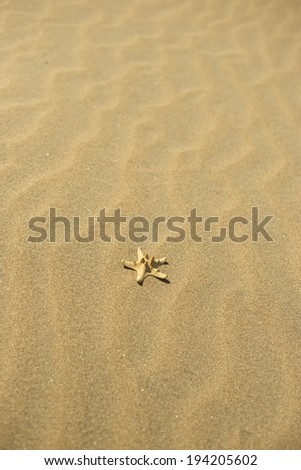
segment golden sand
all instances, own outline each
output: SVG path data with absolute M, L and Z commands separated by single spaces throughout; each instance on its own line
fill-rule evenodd
M 300 185 L 300 2 L 296 0 L 147 0 L 70 0 L 5 0 L 0 2 L 0 136 L 1 172 L 4 203 L 4 258 L 3 281 L 4 308 L 0 319 L 0 448 L 6 449 L 301 449 Z M 227 238 L 223 243 L 193 242 L 188 236 L 182 243 L 167 243 L 162 235 L 157 243 L 146 242 L 140 247 L 151 255 L 167 257 L 169 285 L 150 277 L 139 287 L 134 274 L 123 269 L 120 259 L 135 259 L 138 244 L 96 241 L 91 242 L 28 243 L 28 220 L 34 216 L 47 216 L 50 206 L 68 217 L 96 215 L 101 207 L 111 211 L 119 207 L 127 216 L 142 215 L 147 217 L 185 215 L 194 206 L 203 217 L 218 216 L 225 220 L 236 215 L 249 216 L 252 205 L 260 207 L 260 213 L 275 215 L 269 225 L 273 241 L 235 243 Z

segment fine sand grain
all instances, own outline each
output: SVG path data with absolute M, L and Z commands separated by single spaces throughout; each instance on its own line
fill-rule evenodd
M 0 2 L 0 142 L 4 248 L 2 291 L 4 299 L 0 320 L 0 449 L 301 449 L 300 176 L 301 121 L 300 104 L 300 0 L 73 0 L 4 0 Z M 48 216 L 50 206 L 64 216 L 95 216 L 105 206 L 110 216 L 116 207 L 128 216 L 187 216 L 193 207 L 204 217 L 219 216 L 224 224 L 234 215 L 250 218 L 252 205 L 259 207 L 260 216 L 274 215 L 268 227 L 274 242 L 254 241 L 212 243 L 204 231 L 202 244 L 187 238 L 181 243 L 167 242 L 163 225 L 158 242 L 103 242 L 98 238 L 92 243 L 64 242 L 61 235 L 56 243 L 29 243 L 28 220 L 34 216 Z M 148 276 L 142 287 L 136 283 L 136 273 L 123 269 L 120 259 L 135 260 L 139 246 L 152 257 L 167 257 L 170 264 L 164 267 L 171 284 Z M 249 233 L 249 227 L 241 224 L 236 233 Z

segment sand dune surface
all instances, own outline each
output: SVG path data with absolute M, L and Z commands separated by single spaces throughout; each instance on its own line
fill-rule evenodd
M 3 264 L 1 290 L 4 299 L 0 322 L 0 449 L 301 449 L 301 424 L 300 209 L 300 2 L 293 0 L 183 0 L 65 0 L 0 1 L 0 125 L 1 184 L 3 199 Z M 167 241 L 168 227 L 161 223 L 157 242 L 149 239 L 139 243 L 129 239 L 126 224 L 122 227 L 127 241 L 102 241 L 97 231 L 94 242 L 79 243 L 71 233 L 70 243 L 64 241 L 62 223 L 56 241 L 30 242 L 28 222 L 34 216 L 49 218 L 49 208 L 68 218 L 80 217 L 82 236 L 87 229 L 87 217 L 97 217 L 103 207 L 110 216 L 118 207 L 126 217 L 143 216 L 152 222 L 155 217 L 185 217 L 186 239 L 180 242 Z M 236 235 L 249 234 L 247 241 L 235 242 L 228 237 L 219 243 L 210 240 L 219 233 L 217 224 L 211 234 L 198 224 L 202 242 L 191 240 L 187 218 L 192 208 L 204 219 L 217 216 L 223 228 L 233 216 L 251 218 L 252 207 L 259 207 L 259 217 L 273 216 L 267 227 L 273 241 L 267 241 L 260 233 L 257 241 L 251 239 L 251 224 L 237 224 Z M 169 284 L 148 276 L 140 287 L 133 271 L 124 270 L 120 259 L 135 260 L 138 246 L 155 258 L 167 257 L 169 264 L 161 269 L 168 274 Z

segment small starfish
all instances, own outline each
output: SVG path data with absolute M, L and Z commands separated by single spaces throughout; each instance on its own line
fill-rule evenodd
M 138 261 L 126 261 L 122 260 L 124 267 L 130 269 L 137 271 L 137 283 L 142 284 L 144 280 L 147 276 L 153 276 L 163 280 L 167 278 L 167 274 L 160 272 L 158 268 L 162 265 L 167 264 L 166 257 L 159 259 L 154 259 L 153 255 L 150 259 L 148 254 L 144 255 L 140 246 L 137 251 L 138 253 Z

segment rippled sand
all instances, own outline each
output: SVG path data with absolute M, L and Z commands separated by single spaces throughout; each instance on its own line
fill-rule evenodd
M 0 142 L 2 189 L 4 200 L 4 258 L 3 281 L 4 308 L 0 319 L 0 448 L 5 449 L 228 449 L 297 449 L 301 446 L 300 187 L 300 2 L 292 0 L 249 1 L 130 0 L 24 1 L 0 1 Z M 28 243 L 28 220 L 34 216 L 46 216 L 52 206 L 62 215 L 96 216 L 104 206 L 110 214 L 118 206 L 126 216 L 187 216 L 194 206 L 203 217 L 220 216 L 224 222 L 234 215 L 250 216 L 251 206 L 258 206 L 261 215 L 275 215 L 268 227 L 274 241 L 235 243 L 228 239 L 222 243 L 194 242 L 188 237 L 183 243 L 166 243 L 163 229 L 158 243 L 145 242 L 141 247 L 156 257 L 167 256 L 170 285 L 149 277 L 141 288 L 135 281 L 135 273 L 123 269 L 120 259 L 135 259 L 137 243 L 69 242 Z

